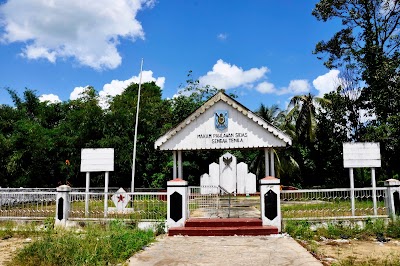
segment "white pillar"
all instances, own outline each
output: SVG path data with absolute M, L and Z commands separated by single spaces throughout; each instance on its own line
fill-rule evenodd
M 188 182 L 178 178 L 178 179 L 171 180 L 167 182 L 167 213 L 167 228 L 178 227 L 182 227 L 188 217 Z
M 274 156 L 274 150 L 272 149 L 270 149 L 270 163 L 271 161 L 270 165 L 271 164 L 270 168 L 271 166 L 271 171 L 270 175 L 273 177 L 275 177 L 275 171 Z
M 182 152 L 180 149 L 178 152 L 178 178 L 183 179 L 183 174 L 182 159 Z
M 377 213 L 377 206 L 376 193 L 376 189 L 375 172 L 375 168 L 371 168 L 371 174 L 372 190 L 373 206 L 374 210 L 374 214 L 376 217 Z
M 70 208 L 70 199 L 69 194 L 71 190 L 71 187 L 67 185 L 62 185 L 58 187 L 57 186 L 56 205 L 56 210 L 55 225 L 58 226 L 63 226 L 65 227 L 68 220 Z
M 385 201 L 387 212 L 389 217 L 393 219 L 396 219 L 396 213 L 394 201 L 395 201 L 393 192 L 397 192 L 400 193 L 400 181 L 395 179 L 389 179 L 384 182 L 384 186 L 387 187 L 386 195 L 386 199 Z M 400 195 L 398 199 L 399 201 L 400 199 Z
M 173 179 L 176 179 L 177 177 L 177 166 L 176 155 L 176 151 L 173 151 Z
M 107 172 L 109 171 L 105 172 L 105 179 L 104 196 L 104 217 L 107 217 L 108 203 L 108 193 L 109 177 L 109 172 Z
M 281 232 L 281 218 L 280 195 L 280 180 L 276 178 L 272 177 L 266 177 L 260 180 L 260 190 L 261 206 L 262 224 L 268 226 L 274 226 L 278 228 L 278 232 Z
M 85 195 L 85 217 L 88 217 L 89 215 L 89 196 L 88 192 L 89 194 L 90 180 L 90 172 L 86 172 L 86 186 L 85 190 L 86 194 Z
M 351 204 L 351 208 L 352 216 L 355 216 L 355 203 L 354 186 L 354 179 L 353 168 L 349 168 L 350 178 L 350 192 Z
M 269 150 L 268 148 L 264 148 L 265 164 L 265 177 L 270 176 L 269 163 Z

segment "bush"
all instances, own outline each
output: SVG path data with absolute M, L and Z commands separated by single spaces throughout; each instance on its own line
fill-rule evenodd
M 22 265 L 26 266 L 41 265 L 45 266 L 49 265 L 102 265 L 115 264 L 126 261 L 135 252 L 141 249 L 154 240 L 154 234 L 151 230 L 146 231 L 131 227 L 119 221 L 114 221 L 107 225 L 88 225 L 84 232 L 79 233 L 68 231 L 54 231 L 45 235 L 40 239 L 22 249 L 12 261 L 10 265 Z
M 385 232 L 386 228 L 385 223 L 383 219 L 377 219 L 373 220 L 371 219 L 367 219 L 365 228 L 365 232 L 368 233 L 368 232 L 373 233 L 370 235 L 383 235 Z
M 387 227 L 387 236 L 389 237 L 396 238 L 400 238 L 400 217 L 396 217 L 398 218 L 394 221 L 392 219 L 391 223 L 390 221 Z
M 384 219 L 367 219 L 364 228 L 359 227 L 356 223 L 345 224 L 341 222 L 331 222 L 325 227 L 319 227 L 315 232 L 310 229 L 310 223 L 304 220 L 300 221 L 287 221 L 285 227 L 285 231 L 293 237 L 308 240 L 312 239 L 313 237 L 318 238 L 323 237 L 331 239 L 336 239 L 341 238 L 345 239 L 349 238 L 366 239 L 379 236 L 383 237 L 385 236 L 393 238 L 400 238 L 400 219 L 389 222 L 387 227 Z
M 293 237 L 307 240 L 312 239 L 314 235 L 314 232 L 310 229 L 310 225 L 308 221 L 287 221 L 285 225 L 285 229 L 284 230 Z

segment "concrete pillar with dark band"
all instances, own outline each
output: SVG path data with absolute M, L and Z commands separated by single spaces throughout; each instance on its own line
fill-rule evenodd
M 279 232 L 281 232 L 281 219 L 280 196 L 280 180 L 272 176 L 268 176 L 260 180 L 260 190 L 261 206 L 262 224 L 264 225 L 273 226 L 277 227 Z
M 66 226 L 68 220 L 70 207 L 70 199 L 69 194 L 71 191 L 71 187 L 67 185 L 62 185 L 58 187 L 57 186 L 56 205 L 56 210 L 55 225 L 58 226 Z
M 188 217 L 188 182 L 179 178 L 177 179 L 171 180 L 167 182 L 167 193 L 168 197 L 167 202 L 168 202 L 167 213 L 167 228 L 178 227 L 182 227 Z
M 384 186 L 387 187 L 386 195 L 386 199 L 385 202 L 387 211 L 390 218 L 395 219 L 400 215 L 400 181 L 395 179 L 389 179 L 384 182 Z

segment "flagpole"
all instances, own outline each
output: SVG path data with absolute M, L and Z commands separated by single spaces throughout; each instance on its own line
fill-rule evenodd
M 135 174 L 135 170 L 136 152 L 137 137 L 138 123 L 139 107 L 140 101 L 140 97 L 142 78 L 143 61 L 143 57 L 141 61 L 140 76 L 139 80 L 138 97 L 137 103 L 136 118 L 135 128 L 134 143 L 133 154 L 132 169 L 132 173 L 131 190 L 132 194 L 134 191 Z

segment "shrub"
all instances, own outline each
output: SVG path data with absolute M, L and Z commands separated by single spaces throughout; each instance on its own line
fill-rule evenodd
M 301 220 L 303 221 L 287 221 L 285 225 L 285 231 L 293 237 L 307 240 L 312 239 L 314 236 L 314 232 L 310 229 L 310 225 L 308 221 Z
M 115 264 L 123 262 L 127 259 L 135 252 L 141 249 L 154 240 L 154 234 L 151 230 L 146 231 L 137 229 L 118 221 L 114 221 L 107 225 L 88 225 L 82 233 L 67 231 L 54 231 L 43 236 L 43 237 L 22 249 L 12 261 L 10 265 L 22 265 L 26 266 L 35 265 L 41 265 L 45 266 L 50 265 L 102 265 Z
M 395 220 L 390 221 L 387 227 L 387 236 L 389 237 L 396 238 L 400 238 L 400 217 L 396 217 L 398 218 Z

